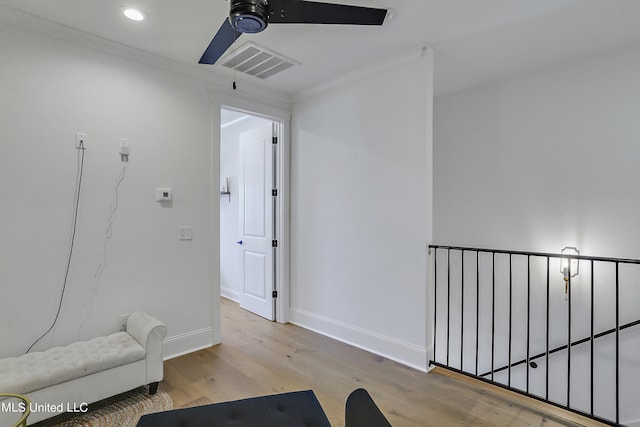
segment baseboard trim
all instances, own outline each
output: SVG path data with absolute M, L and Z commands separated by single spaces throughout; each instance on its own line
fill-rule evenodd
M 304 328 L 383 357 L 423 372 L 427 372 L 427 355 L 431 353 L 431 349 L 422 347 L 400 340 L 320 315 L 297 308 L 290 308 L 290 322 Z
M 229 288 L 221 288 L 220 292 L 221 296 L 228 299 L 238 303 L 240 302 L 240 292 L 233 290 Z
M 164 360 L 168 360 L 206 348 L 208 348 L 214 345 L 213 338 L 213 329 L 210 327 L 181 334 L 164 339 L 164 347 L 163 351 L 164 355 Z

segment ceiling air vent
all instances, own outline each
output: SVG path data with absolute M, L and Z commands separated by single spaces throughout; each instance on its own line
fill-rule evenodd
M 234 51 L 232 50 L 222 61 L 223 66 L 263 79 L 270 77 L 299 63 L 274 52 L 257 45 L 255 43 L 249 42 Z

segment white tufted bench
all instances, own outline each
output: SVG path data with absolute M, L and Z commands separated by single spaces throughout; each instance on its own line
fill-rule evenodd
M 28 420 L 29 424 L 57 415 L 51 408 L 60 408 L 64 411 L 82 408 L 87 404 L 148 384 L 150 393 L 155 394 L 159 382 L 163 377 L 163 367 L 162 344 L 166 334 L 166 327 L 156 319 L 142 312 L 135 312 L 128 317 L 126 331 L 71 344 L 63 347 L 55 347 L 43 352 L 35 352 L 15 357 L 0 359 L 0 392 L 27 395 L 32 401 L 32 408 L 41 409 L 33 411 Z

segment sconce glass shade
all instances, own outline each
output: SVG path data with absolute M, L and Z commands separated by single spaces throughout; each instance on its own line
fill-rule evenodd
M 561 258 L 561 273 L 567 278 L 570 270 L 571 277 L 577 276 L 579 272 L 579 260 L 575 259 Z M 566 247 L 561 250 L 561 254 L 566 255 L 576 255 L 576 256 L 580 254 L 579 250 L 575 247 Z M 569 262 L 570 264 L 570 269 L 569 268 Z

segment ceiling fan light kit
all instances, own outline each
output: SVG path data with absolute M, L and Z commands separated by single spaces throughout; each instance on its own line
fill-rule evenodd
M 224 20 L 221 26 L 199 61 L 202 64 L 214 64 L 238 38 L 243 33 L 258 33 L 266 29 L 269 24 L 295 23 L 300 24 L 369 25 L 382 25 L 388 10 L 383 9 L 328 3 L 298 0 L 230 0 L 230 13 L 229 18 Z
M 268 24 L 269 12 L 266 0 L 231 0 L 231 7 L 229 19 L 233 28 L 242 33 L 258 33 L 264 30 Z

